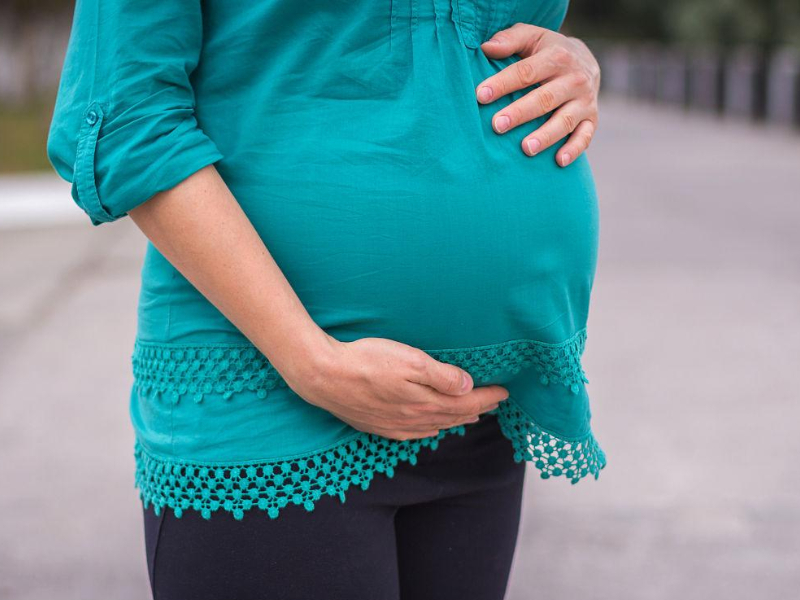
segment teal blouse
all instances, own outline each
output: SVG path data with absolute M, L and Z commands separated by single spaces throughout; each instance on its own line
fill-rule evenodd
M 587 380 L 581 365 L 598 244 L 597 196 L 586 156 L 561 169 L 553 158 L 560 143 L 532 158 L 520 151 L 521 140 L 550 114 L 500 136 L 491 129 L 491 115 L 530 90 L 522 90 L 482 106 L 475 99 L 476 84 L 520 58 L 490 59 L 478 47 L 496 31 L 520 21 L 558 30 L 567 11 L 567 0 L 138 0 L 78 0 L 48 140 L 48 156 L 55 170 L 72 184 L 72 198 L 95 226 L 121 219 L 129 210 L 213 162 L 317 324 L 341 342 L 372 336 L 402 341 L 467 370 L 478 385 L 503 383 L 511 397 L 494 411 L 518 461 L 531 461 L 544 477 L 563 476 L 574 483 L 606 466 L 605 456 L 591 432 Z M 142 270 L 129 406 L 135 436 L 136 484 L 144 504 L 171 508 L 177 516 L 192 508 L 207 518 L 220 509 L 239 517 L 255 507 L 275 517 L 290 504 L 310 510 L 326 494 L 343 500 L 350 485 L 367 489 L 376 474 L 391 477 L 399 460 L 414 463 L 421 447 L 435 448 L 442 437 L 466 432 L 462 425 L 421 440 L 394 440 L 357 430 L 296 394 L 261 352 L 148 242 Z

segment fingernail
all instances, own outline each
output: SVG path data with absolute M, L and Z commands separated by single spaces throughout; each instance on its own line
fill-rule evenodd
M 566 166 L 571 162 L 571 158 L 570 154 L 566 153 L 562 154 L 562 166 Z
M 534 138 L 526 142 L 528 153 L 532 156 L 536 154 L 539 150 L 541 146 L 541 142 L 538 139 Z
M 485 42 L 484 43 L 490 44 L 494 44 L 499 43 L 499 40 L 495 38 L 491 38 Z
M 480 420 L 480 416 L 476 416 L 469 420 L 471 421 L 468 422 L 474 423 L 479 421 Z
M 506 131 L 510 125 L 510 118 L 504 115 L 499 117 L 495 121 L 495 129 L 500 133 Z
M 478 99 L 482 102 L 486 102 L 490 101 L 493 95 L 493 89 L 489 86 L 481 86 L 478 91 Z
M 470 386 L 470 380 L 468 376 L 464 373 L 462 371 L 462 391 L 467 392 Z

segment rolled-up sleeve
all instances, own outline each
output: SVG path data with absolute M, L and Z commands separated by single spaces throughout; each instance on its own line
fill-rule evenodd
M 77 0 L 70 37 L 47 141 L 47 157 L 58 174 L 72 184 L 72 199 L 89 216 L 93 226 L 116 220 L 157 193 L 170 189 L 198 170 L 223 158 L 218 148 L 201 127 L 195 107 L 195 95 L 191 80 L 192 74 L 198 66 L 202 49 L 203 18 L 200 0 Z

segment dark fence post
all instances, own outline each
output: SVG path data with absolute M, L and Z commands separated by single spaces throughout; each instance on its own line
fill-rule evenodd
M 660 101 L 666 103 L 685 107 L 688 99 L 688 65 L 686 55 L 682 49 L 666 47 L 661 52 L 658 62 L 657 83 L 658 90 L 657 94 Z
M 769 56 L 756 47 L 742 47 L 725 50 L 710 46 L 661 45 L 653 43 L 618 42 L 599 38 L 585 40 L 594 53 L 602 69 L 602 93 L 615 96 L 632 98 L 751 120 L 765 119 L 772 123 L 800 127 L 800 50 L 790 47 L 782 49 Z
M 774 53 L 769 62 L 767 73 L 767 101 L 766 114 L 769 121 L 776 124 L 788 126 L 800 125 L 800 54 L 797 50 L 790 48 L 784 48 Z
M 644 100 L 655 101 L 658 96 L 658 66 L 659 54 L 657 45 L 650 43 L 641 43 L 633 48 L 633 53 L 631 57 L 631 86 L 636 97 Z
M 751 119 L 759 119 L 764 116 L 765 108 L 765 66 L 763 54 L 753 48 L 743 47 L 730 52 L 726 58 L 725 65 L 724 107 L 726 115 Z
M 631 95 L 631 63 L 629 46 L 625 44 L 599 44 L 595 43 L 592 47 L 600 64 L 602 72 L 601 80 L 602 86 L 602 91 L 618 96 L 626 97 Z
M 721 111 L 723 104 L 723 94 L 724 74 L 718 51 L 710 48 L 695 48 L 690 56 L 689 61 L 689 103 L 691 107 L 715 113 Z

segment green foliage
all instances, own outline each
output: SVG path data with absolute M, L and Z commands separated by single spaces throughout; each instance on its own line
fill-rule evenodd
M 52 169 L 46 155 L 46 142 L 54 101 L 54 95 L 46 95 L 20 105 L 7 105 L 0 102 L 0 141 L 0 174 L 20 171 Z

